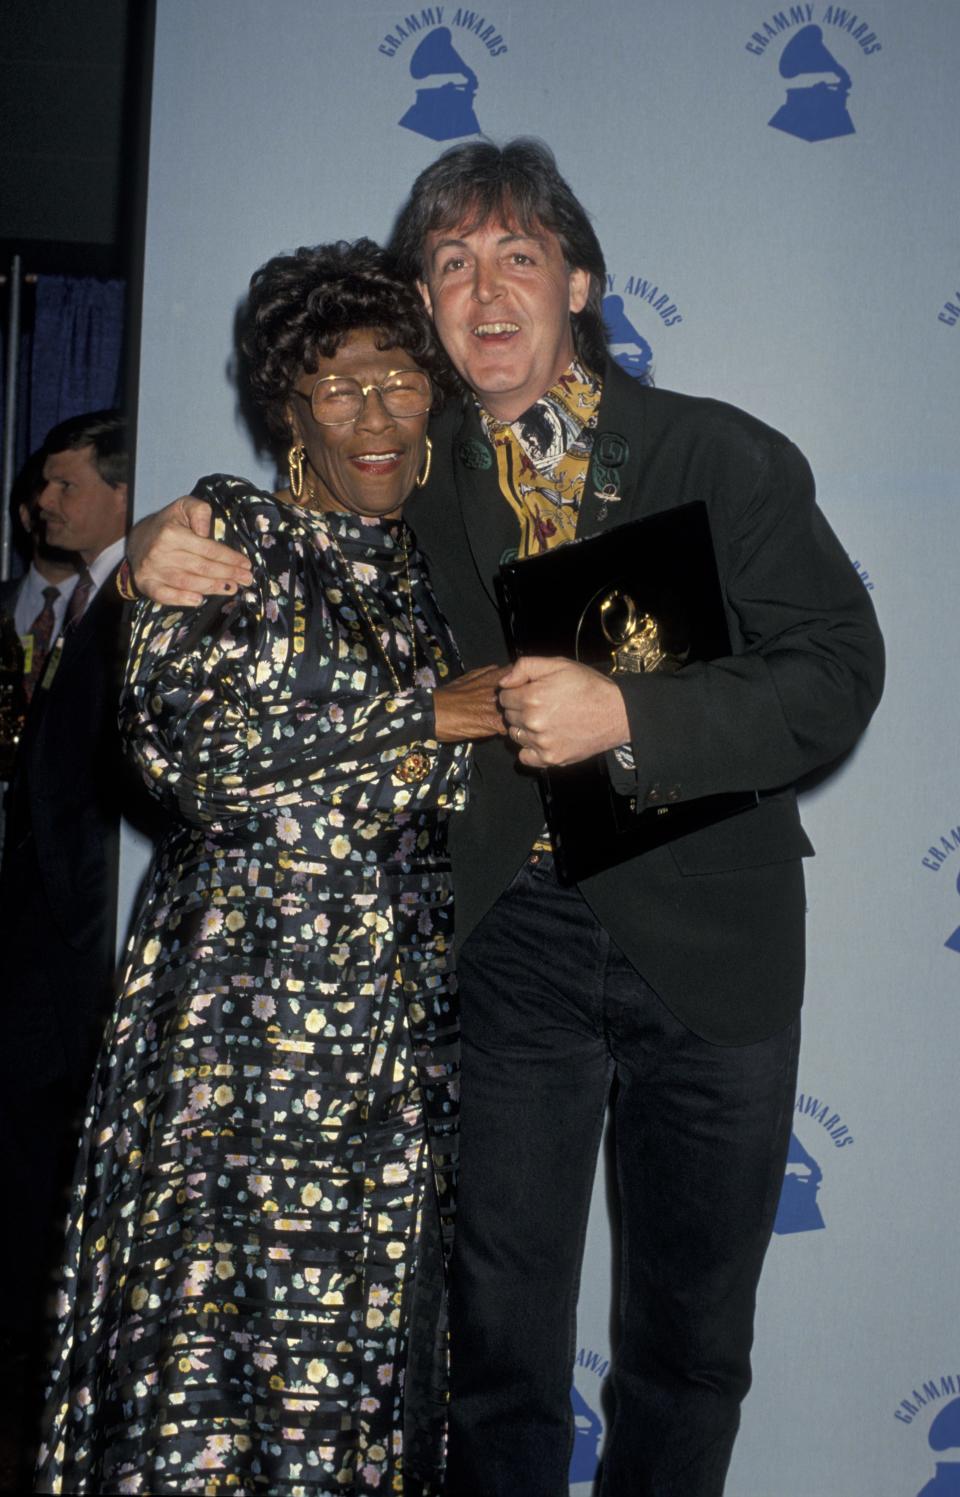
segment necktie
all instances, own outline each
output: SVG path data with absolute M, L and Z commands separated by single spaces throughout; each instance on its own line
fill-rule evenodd
M 43 603 L 42 608 L 30 627 L 29 633 L 32 637 L 32 648 L 30 670 L 24 674 L 23 684 L 26 697 L 29 701 L 48 657 L 54 625 L 54 604 L 59 595 L 59 588 L 49 584 L 42 591 Z
M 94 584 L 92 577 L 88 569 L 84 568 L 79 577 L 67 607 L 64 628 L 64 635 L 70 634 L 82 618 Z

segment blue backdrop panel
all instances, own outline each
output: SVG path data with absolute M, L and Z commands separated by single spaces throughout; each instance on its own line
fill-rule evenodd
M 889 690 L 873 727 L 852 757 L 804 797 L 804 818 L 819 853 L 808 867 L 810 956 L 804 1042 L 791 1155 L 759 1303 L 755 1377 L 728 1485 L 729 1497 L 913 1497 L 960 1492 L 960 1286 L 953 1259 L 960 1177 L 953 1119 L 960 1020 L 960 794 L 957 781 L 956 560 L 960 546 L 958 391 L 960 364 L 960 255 L 954 179 L 960 148 L 960 8 L 946 0 L 768 7 L 750 0 L 600 0 L 588 14 L 579 2 L 397 7 L 332 0 L 158 0 L 137 475 L 137 508 L 148 510 L 216 468 L 273 480 L 242 427 L 229 374 L 233 319 L 251 270 L 276 251 L 335 237 L 384 236 L 414 175 L 446 145 L 486 132 L 499 139 L 526 132 L 546 138 L 596 222 L 609 265 L 607 310 L 617 357 L 636 374 L 652 370 L 659 385 L 730 399 L 790 434 L 811 458 L 823 504 L 877 606 L 890 649 Z M 610 1243 L 602 1169 L 594 1198 L 579 1324 L 572 1493 L 589 1493 L 604 1430 L 603 1380 L 609 1364 Z M 129 844 L 125 869 L 132 886 L 141 854 Z

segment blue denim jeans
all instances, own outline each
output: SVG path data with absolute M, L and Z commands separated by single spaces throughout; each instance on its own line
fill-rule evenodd
M 579 1277 L 598 1146 L 608 1099 L 611 1104 L 621 1239 L 611 1384 L 612 1405 L 600 1490 L 604 1497 L 720 1497 L 748 1383 L 755 1293 L 782 1182 L 796 1080 L 799 1021 L 767 1041 L 740 1047 L 710 1045 L 679 1022 L 611 941 L 577 890 L 560 887 L 549 854 L 527 864 L 465 944 L 459 966 L 464 1044 L 461 1177 L 452 1277 L 450 1497 L 565 1497 L 573 1433 L 570 1399 Z

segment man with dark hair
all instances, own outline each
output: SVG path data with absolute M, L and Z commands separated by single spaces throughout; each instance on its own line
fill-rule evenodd
M 43 473 L 45 454 L 42 449 L 29 457 L 15 480 L 11 495 L 11 507 L 22 535 L 27 564 L 23 575 L 0 583 L 0 607 L 12 618 L 23 649 L 24 681 L 27 699 L 32 695 L 50 650 L 62 627 L 65 612 L 78 577 L 78 562 L 75 554 L 52 545 L 47 538 L 45 522 L 38 502 L 46 483 Z
M 76 1114 L 90 1077 L 93 1057 L 111 988 L 121 771 L 117 711 L 122 654 L 120 633 L 122 609 L 113 578 L 123 556 L 127 509 L 126 422 L 118 412 L 102 411 L 64 421 L 45 440 L 38 503 L 50 544 L 78 555 L 82 567 L 35 685 L 13 771 L 0 882 L 0 957 L 4 1036 L 0 1098 L 7 1178 L 17 1207 L 17 1231 L 4 1233 L 4 1268 L 21 1288 L 3 1310 L 8 1329 L 28 1338 L 33 1334 L 58 1229 L 58 1195 L 71 1169 Z
M 421 290 L 466 392 L 433 422 L 434 472 L 409 511 L 467 667 L 506 655 L 495 596 L 499 563 L 700 499 L 708 504 L 732 643 L 729 656 L 667 674 L 608 676 L 567 659 L 521 659 L 506 676 L 500 697 L 518 753 L 499 739 L 478 745 L 469 809 L 452 830 L 463 1033 L 462 1165 L 452 1283 L 450 1497 L 559 1497 L 566 1492 L 572 1435 L 570 1393 L 580 1266 L 602 1119 L 611 1101 L 621 1229 L 620 1294 L 611 1380 L 613 1414 L 602 1465 L 604 1497 L 720 1497 L 747 1386 L 755 1292 L 782 1181 L 795 1087 L 804 958 L 802 857 L 812 851 L 797 816 L 795 782 L 846 752 L 865 726 L 882 689 L 882 647 L 869 598 L 815 503 L 810 468 L 789 440 L 730 406 L 642 387 L 605 357 L 602 319 L 603 257 L 588 219 L 544 146 L 521 140 L 501 150 L 483 141 L 454 148 L 420 175 L 396 226 L 394 248 Z M 759 790 L 753 808 L 565 888 L 556 880 L 534 769 L 576 762 L 602 754 L 642 808 L 732 791 Z M 244 583 L 244 565 L 205 538 L 210 517 L 190 502 L 146 523 L 137 583 L 163 601 L 188 603 Z
M 418 178 L 395 224 L 390 246 L 404 271 L 423 286 L 426 280 L 429 236 L 459 227 L 466 234 L 488 226 L 508 223 L 527 232 L 545 232 L 556 241 L 566 267 L 586 273 L 582 303 L 571 309 L 568 329 L 576 355 L 588 369 L 602 371 L 607 359 L 607 335 L 602 311 L 606 272 L 602 249 L 585 211 L 558 170 L 551 152 L 539 141 L 520 138 L 500 148 L 484 140 L 448 150 Z

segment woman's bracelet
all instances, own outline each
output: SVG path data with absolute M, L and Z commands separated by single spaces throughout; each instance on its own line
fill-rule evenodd
M 136 602 L 143 596 L 137 588 L 134 581 L 131 567 L 128 559 L 124 558 L 118 570 L 116 577 L 116 588 L 121 598 L 126 602 Z

